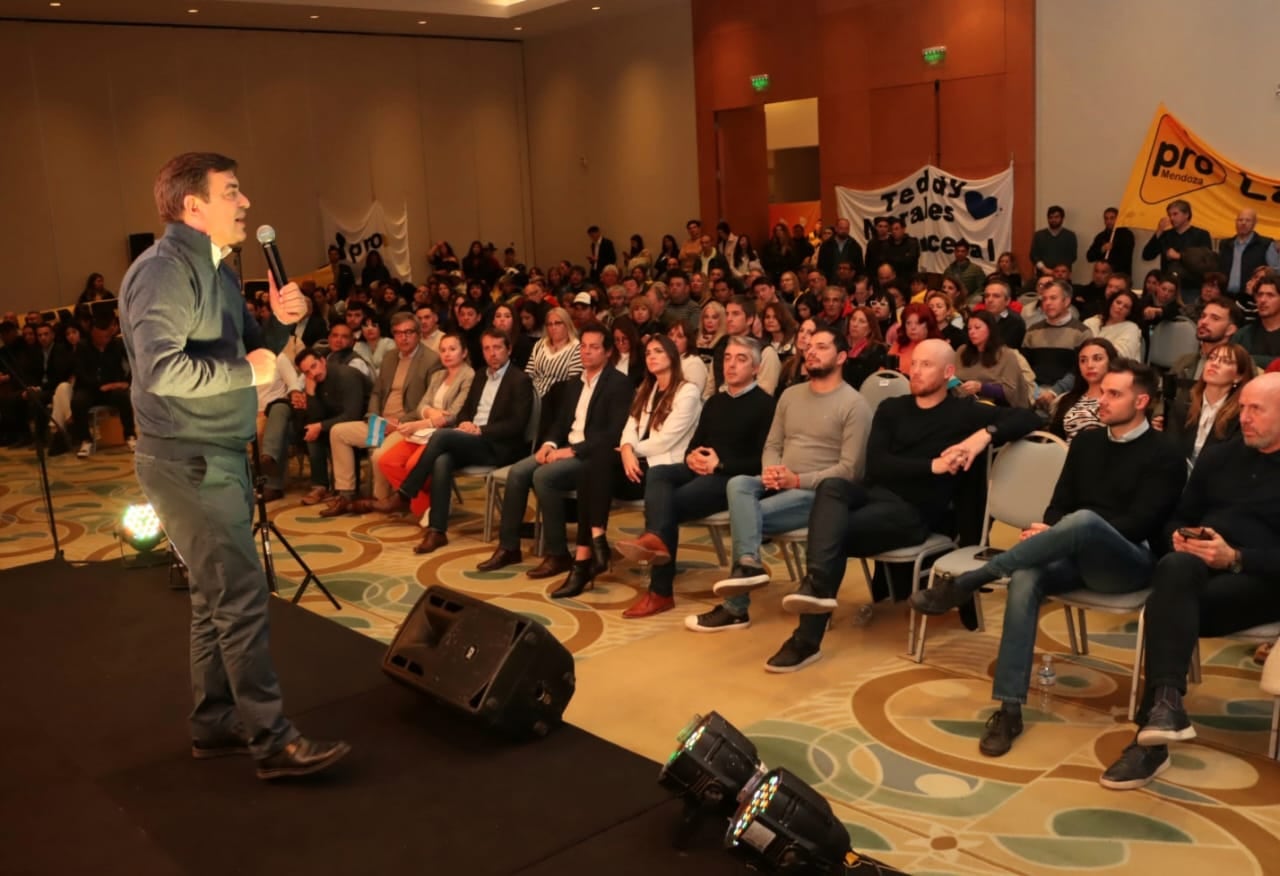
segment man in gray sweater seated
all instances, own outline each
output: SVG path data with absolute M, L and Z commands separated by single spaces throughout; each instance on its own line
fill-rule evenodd
M 686 627 L 699 633 L 749 628 L 750 591 L 768 585 L 769 575 L 759 558 L 763 535 L 786 532 L 806 526 L 817 484 L 827 478 L 859 479 L 864 471 L 865 447 L 872 420 L 872 409 L 858 392 L 842 380 L 842 367 L 848 351 L 845 337 L 823 327 L 814 333 L 805 360 L 809 381 L 787 389 L 779 399 L 762 456 L 762 475 L 733 477 L 726 488 L 733 546 L 733 566 L 729 577 L 716 583 L 713 590 L 726 601 L 710 611 L 686 619 Z

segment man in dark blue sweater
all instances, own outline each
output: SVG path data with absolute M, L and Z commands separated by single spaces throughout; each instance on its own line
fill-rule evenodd
M 1166 527 L 1161 546 L 1173 548 L 1160 559 L 1151 580 L 1152 592 L 1145 607 L 1145 691 L 1137 717 L 1138 732 L 1134 741 L 1104 773 L 1099 783 L 1112 790 L 1140 789 L 1170 766 L 1168 743 L 1193 739 L 1196 734 L 1183 705 L 1188 669 L 1199 637 L 1217 637 L 1280 620 L 1280 417 L 1280 374 L 1265 374 L 1247 383 L 1241 392 L 1241 437 L 1205 449 L 1197 461 L 1179 505 Z
M 645 487 L 645 531 L 638 539 L 618 542 L 618 550 L 631 561 L 651 564 L 649 591 L 622 615 L 627 618 L 640 618 L 674 609 L 673 589 L 679 524 L 725 511 L 728 507 L 726 489 L 729 479 L 737 475 L 760 475 L 763 449 L 774 414 L 775 400 L 756 383 L 762 353 L 756 340 L 743 336 L 729 337 L 723 353 L 724 390 L 713 395 L 704 406 L 683 463 L 657 466 L 649 470 Z
M 159 516 L 171 544 L 189 569 L 192 610 L 190 658 L 194 705 L 190 718 L 193 756 L 200 759 L 249 754 L 257 760 L 257 775 L 263 779 L 310 774 L 334 764 L 350 750 L 346 742 L 323 743 L 305 739 L 284 715 L 279 685 L 270 657 L 267 622 L 268 589 L 251 530 L 252 493 L 245 449 L 256 429 L 256 386 L 273 380 L 276 355 L 263 348 L 260 332 L 240 293 L 239 280 L 224 259 L 232 246 L 245 240 L 244 216 L 250 203 L 239 188 L 234 160 L 212 153 L 186 153 L 163 166 L 155 183 L 155 203 L 166 226 L 165 235 L 136 260 L 122 281 L 119 303 L 122 332 L 132 371 L 131 394 L 139 436 L 135 464 L 139 484 Z M 271 284 L 271 311 L 282 324 L 294 324 L 307 310 L 296 283 L 277 289 Z
M 1098 415 L 1105 428 L 1082 431 L 1072 443 L 1043 521 L 1024 529 L 1019 543 L 977 569 L 954 578 L 945 573 L 935 574 L 932 588 L 912 594 L 911 605 L 924 614 L 937 615 L 966 603 L 981 586 L 1006 577 L 1010 578 L 1002 636 L 993 682 L 993 696 L 1002 707 L 990 717 L 979 747 L 983 755 L 1003 756 L 1023 729 L 1021 709 L 1030 682 L 1040 606 L 1047 596 L 1083 587 L 1101 593 L 1129 593 L 1145 587 L 1155 560 L 1146 544 L 1156 539 L 1178 500 L 1185 479 L 1186 463 L 1173 440 L 1151 428 L 1148 419 L 1159 385 L 1152 369 L 1133 360 L 1115 360 L 1103 380 Z

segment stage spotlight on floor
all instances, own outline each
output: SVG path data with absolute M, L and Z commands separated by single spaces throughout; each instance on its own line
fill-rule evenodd
M 123 545 L 127 544 L 137 552 L 135 556 L 123 560 L 126 567 L 132 568 L 159 565 L 170 562 L 167 553 L 156 553 L 156 549 L 166 538 L 162 525 L 156 513 L 150 504 L 138 504 L 127 507 L 116 531 L 117 537 L 121 544 L 121 553 L 124 558 Z
M 727 848 L 748 860 L 750 864 L 763 872 L 805 874 L 874 872 L 857 870 L 863 860 L 852 851 L 848 833 L 825 799 L 795 775 L 784 768 L 777 768 L 765 774 L 746 790 L 725 839 Z M 900 871 L 885 869 L 884 873 L 896 873 Z
M 763 770 L 755 745 L 743 734 L 714 711 L 705 717 L 697 715 L 676 738 L 681 743 L 668 759 L 660 774 L 659 783 L 698 807 L 733 807 L 739 794 L 757 773 Z

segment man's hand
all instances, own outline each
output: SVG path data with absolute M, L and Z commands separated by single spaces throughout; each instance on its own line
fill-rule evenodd
M 1165 255 L 1170 260 L 1181 260 L 1181 253 L 1173 247 L 1167 249 Z
M 954 456 L 960 468 L 966 471 L 969 470 L 974 460 L 987 449 L 992 440 L 992 435 L 984 429 L 974 433 L 963 441 L 944 450 L 940 457 L 945 458 Z
M 260 348 L 249 352 L 246 357 L 253 370 L 253 385 L 256 386 L 268 384 L 274 379 L 276 371 L 276 354 L 265 348 Z
M 1050 529 L 1049 525 L 1042 523 L 1034 523 L 1029 526 L 1020 533 L 1020 541 L 1026 540 Z
M 799 476 L 784 465 L 768 466 L 762 473 L 762 482 L 768 489 L 777 490 L 799 489 L 800 481 Z
M 704 446 L 690 451 L 686 458 L 686 463 L 690 469 L 700 476 L 714 473 L 720 464 L 720 460 L 715 450 Z
M 948 450 L 931 461 L 931 470 L 934 475 L 953 475 L 959 472 L 962 467 L 961 457 L 958 453 Z
M 1210 568 L 1220 570 L 1227 569 L 1235 560 L 1236 552 L 1215 530 L 1203 526 L 1200 530 L 1211 537 L 1207 539 L 1193 539 L 1185 538 L 1175 531 L 1172 540 L 1173 547 L 1176 552 L 1189 553 L 1202 559 Z
M 1157 234 L 1165 231 L 1172 227 L 1171 222 L 1167 216 L 1165 216 L 1160 218 L 1156 230 Z
M 476 435 L 481 435 L 481 428 L 471 421 L 467 421 L 458 425 L 458 430 L 467 434 Z
M 297 283 L 293 282 L 288 283 L 281 289 L 277 289 L 274 275 L 268 270 L 269 292 L 269 299 L 272 312 L 278 321 L 286 325 L 295 324 L 307 314 L 307 302 Z
M 407 421 L 394 426 L 388 420 L 388 430 L 393 429 L 403 436 L 408 437 L 420 429 L 426 428 L 429 424 L 425 419 L 418 421 Z
M 1103 243 L 1101 249 L 1104 256 L 1109 256 L 1112 248 L 1112 244 L 1109 240 L 1108 242 Z
M 289 392 L 288 397 L 291 407 L 296 410 L 305 410 L 307 406 L 307 397 L 305 393 L 301 391 L 294 390 Z
M 1164 311 L 1159 307 L 1147 307 L 1143 309 L 1143 319 L 1148 322 L 1159 319 Z
M 320 438 L 322 427 L 321 422 L 311 423 L 306 425 L 303 431 L 303 439 L 307 442 L 314 442 Z
M 550 455 L 555 448 L 548 444 L 544 444 L 535 452 L 534 457 L 536 463 L 540 465 L 546 465 L 550 460 Z

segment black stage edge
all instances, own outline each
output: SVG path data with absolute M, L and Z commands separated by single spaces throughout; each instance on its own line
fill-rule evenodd
M 188 596 L 168 589 L 165 569 L 125 570 L 113 563 L 74 568 L 53 560 L 0 572 L 0 819 L 0 873 L 45 874 L 310 874 L 411 873 L 432 874 L 738 874 L 745 870 L 710 837 L 684 853 L 669 846 L 682 809 L 656 785 L 658 765 L 569 725 L 529 745 L 506 742 L 387 680 L 379 670 L 383 645 L 277 598 L 271 602 L 272 645 L 289 711 L 306 735 L 350 740 L 355 750 L 332 774 L 277 785 L 258 781 L 247 757 L 195 762 L 190 756 L 186 720 L 190 699 L 187 672 Z

